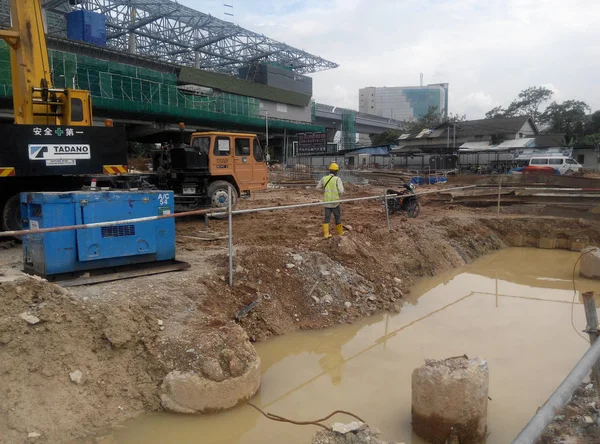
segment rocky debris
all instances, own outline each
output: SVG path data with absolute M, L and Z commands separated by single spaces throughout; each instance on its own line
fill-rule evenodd
M 600 279 L 600 248 L 593 247 L 589 247 L 582 250 L 582 254 L 580 262 L 580 275 L 587 278 L 594 279 Z
M 598 392 L 592 383 L 583 382 L 575 391 L 571 399 L 565 407 L 556 415 L 554 419 L 543 432 L 538 444 L 561 444 L 569 442 L 578 443 L 596 443 L 600 442 L 600 413 L 598 409 Z
M 380 434 L 378 430 L 371 428 L 366 424 L 356 421 L 348 424 L 338 423 L 332 424 L 332 430 L 321 430 L 316 433 L 312 440 L 312 444 L 394 444 L 396 443 L 383 441 L 379 438 Z
M 347 300 L 344 304 L 345 308 L 348 309 L 352 307 L 352 303 L 348 301 Z
M 42 435 L 40 433 L 33 431 L 35 432 L 29 432 L 27 437 L 31 440 L 36 440 L 36 439 L 41 437 Z
M 478 357 L 469 360 L 466 356 L 439 360 L 427 359 L 425 365 L 414 370 L 412 374 L 412 424 L 415 434 L 433 444 L 445 444 L 448 438 L 454 434 L 461 444 L 476 444 L 484 441 L 487 431 L 487 413 L 489 374 L 487 362 Z
M 214 327 L 189 325 L 175 335 L 158 338 L 152 349 L 152 354 L 161 362 L 168 373 L 163 380 L 160 390 L 160 397 L 163 408 L 169 411 L 181 413 L 203 413 L 219 411 L 234 407 L 239 403 L 252 397 L 259 389 L 261 380 L 260 367 L 260 360 L 243 329 L 233 322 L 215 322 Z
M 164 321 L 159 319 L 157 322 L 159 326 L 163 326 L 164 322 Z
M 327 304 L 331 304 L 333 303 L 333 299 L 331 295 L 327 294 L 321 298 L 320 301 L 322 303 Z
M 343 434 L 348 434 L 346 433 L 357 431 L 363 427 L 364 425 L 365 424 L 359 421 L 355 421 L 347 424 L 343 423 L 333 423 L 331 426 L 332 431 Z
M 70 380 L 74 383 L 78 385 L 81 385 L 85 383 L 86 379 L 85 375 L 80 370 L 76 370 L 74 371 L 69 373 Z
M 292 263 L 287 263 L 286 266 L 287 269 L 292 269 L 296 267 L 296 265 Z
M 31 314 L 31 313 L 24 312 L 19 315 L 19 318 L 27 322 L 28 324 L 33 325 L 40 323 L 40 319 L 37 317 Z

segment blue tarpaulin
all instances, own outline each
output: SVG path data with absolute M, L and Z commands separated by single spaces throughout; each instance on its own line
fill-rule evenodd
M 442 176 L 436 177 L 435 176 L 431 177 L 425 177 L 417 176 L 411 178 L 411 184 L 422 185 L 440 183 L 445 183 L 447 182 L 447 178 Z

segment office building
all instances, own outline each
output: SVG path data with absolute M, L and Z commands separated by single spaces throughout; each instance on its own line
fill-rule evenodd
M 439 113 L 447 117 L 448 113 L 448 83 L 440 83 L 423 86 L 393 87 L 367 87 L 359 90 L 359 111 L 365 113 L 372 114 L 397 120 L 409 120 L 416 119 L 426 114 L 431 106 L 436 106 Z

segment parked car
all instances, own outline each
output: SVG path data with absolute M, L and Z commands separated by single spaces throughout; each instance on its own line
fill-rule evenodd
M 541 174 L 564 175 L 569 175 L 578 172 L 582 167 L 579 163 L 570 157 L 562 156 L 550 156 L 546 157 L 532 157 L 529 161 L 528 165 L 524 167 L 515 168 L 510 171 L 511 174 Z

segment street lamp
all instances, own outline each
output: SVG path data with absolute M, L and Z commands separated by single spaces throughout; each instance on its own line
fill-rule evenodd
M 267 163 L 270 162 L 269 145 L 269 137 L 268 118 L 268 110 L 265 110 L 265 126 L 266 140 L 265 147 L 266 159 Z

